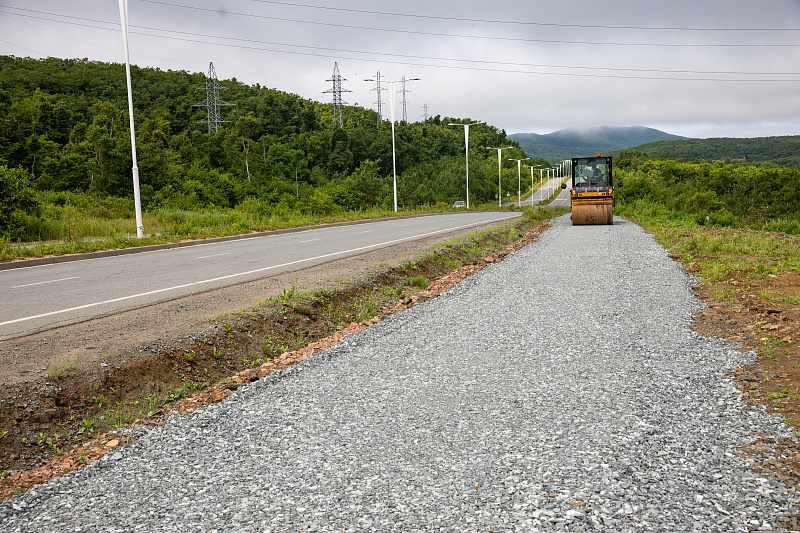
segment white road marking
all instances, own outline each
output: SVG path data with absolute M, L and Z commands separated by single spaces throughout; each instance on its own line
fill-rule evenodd
M 293 261 L 281 264 L 214 278 L 145 292 L 69 308 L 11 320 L 0 323 L 3 326 L 70 312 L 151 295 L 184 288 L 206 284 L 267 271 L 297 264 L 370 249 L 447 232 L 501 220 L 509 220 L 514 217 L 497 217 L 499 218 L 459 226 L 392 240 L 351 249 Z
M 322 240 L 318 238 L 316 239 L 311 239 L 307 240 L 299 241 L 299 243 L 306 243 L 319 241 Z
M 223 256 L 232 254 L 229 252 L 227 253 L 222 253 L 218 254 L 210 255 L 205 256 L 197 257 L 197 259 L 203 259 L 207 258 Z
M 21 288 L 33 286 L 64 281 L 76 279 L 81 278 L 78 276 L 76 277 L 63 278 L 59 279 L 46 281 L 33 283 L 14 286 L 10 287 L 13 289 L 17 288 Z

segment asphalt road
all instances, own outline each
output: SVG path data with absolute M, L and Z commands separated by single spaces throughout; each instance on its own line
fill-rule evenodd
M 551 202 L 550 206 L 555 207 L 563 207 L 570 208 L 571 204 L 570 199 L 570 195 L 569 191 L 571 187 L 571 179 L 565 183 L 567 188 L 560 191 L 558 197 Z M 560 183 L 558 186 L 560 187 Z
M 0 341 L 116 313 L 218 288 L 286 273 L 338 259 L 355 256 L 375 249 L 454 230 L 517 217 L 519 213 L 470 212 L 448 215 L 408 218 L 354 225 L 310 229 L 293 233 L 251 238 L 127 255 L 0 271 Z
M 559 189 L 563 178 L 558 177 L 556 178 L 552 178 L 547 181 L 543 182 L 542 186 L 538 189 L 528 198 L 521 201 L 521 206 L 532 206 L 548 199 L 552 193 L 553 189 Z M 518 206 L 520 203 L 516 201 L 502 203 L 504 207 L 511 206 Z M 566 206 L 569 207 L 569 195 L 567 190 L 567 202 Z

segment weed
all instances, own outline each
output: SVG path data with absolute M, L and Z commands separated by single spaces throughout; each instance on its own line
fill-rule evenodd
M 0 439 L 2 439 L 8 434 L 7 430 L 0 430 Z
M 181 386 L 176 388 L 170 391 L 167 396 L 167 402 L 175 402 L 183 399 L 187 397 L 186 382 Z
M 461 262 L 449 258 L 445 260 L 445 266 L 450 270 L 456 270 L 461 267 Z
M 216 346 L 213 346 L 212 349 L 212 354 L 211 354 L 214 359 L 218 359 L 222 356 L 222 352 L 219 350 L 218 350 Z
M 405 282 L 407 286 L 412 286 L 424 289 L 428 287 L 428 281 L 422 276 L 417 276 L 412 278 L 407 278 Z
M 64 379 L 74 371 L 77 365 L 76 361 L 71 359 L 72 360 L 67 360 L 55 361 L 49 365 L 47 373 L 48 380 L 57 380 Z
M 369 298 L 362 299 L 357 302 L 355 306 L 355 312 L 354 317 L 356 322 L 360 322 L 371 318 L 377 314 L 379 307 L 377 303 L 368 297 Z
M 294 298 L 296 293 L 295 281 L 293 281 L 292 286 L 290 290 L 284 289 L 281 294 L 281 295 L 275 298 L 276 302 L 282 304 L 289 305 Z
M 96 395 L 98 396 L 94 396 L 93 401 L 97 404 L 102 408 L 103 404 L 107 401 L 106 397 L 103 395 Z
M 51 441 L 47 442 L 47 445 L 50 450 L 55 454 L 59 454 L 63 452 L 63 449 L 59 446 L 58 445 L 59 440 L 59 436 L 60 435 L 56 434 Z
M 190 363 L 194 361 L 196 357 L 196 353 L 194 352 L 185 352 L 184 354 L 184 358 L 187 362 L 191 362 Z
M 223 326 L 224 331 L 229 334 L 233 333 L 234 329 L 235 329 L 234 326 L 230 323 L 225 323 Z
M 309 316 L 311 315 L 313 311 L 310 307 L 306 306 L 295 305 L 293 308 L 294 311 L 300 315 Z
M 125 412 L 121 410 L 114 410 L 106 413 L 107 417 L 108 424 L 116 429 L 126 426 L 132 423 L 133 419 L 130 414 Z
M 311 295 L 315 298 L 328 299 L 334 295 L 335 291 L 328 289 L 319 289 L 319 290 L 312 292 Z

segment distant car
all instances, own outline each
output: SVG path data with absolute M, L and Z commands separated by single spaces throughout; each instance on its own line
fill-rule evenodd
M 454 208 L 464 208 L 466 207 L 466 203 L 463 201 L 456 201 L 453 205 Z

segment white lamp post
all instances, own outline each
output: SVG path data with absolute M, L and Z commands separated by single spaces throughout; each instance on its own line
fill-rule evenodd
M 530 201 L 532 208 L 534 204 L 534 194 L 533 190 L 534 186 L 534 170 L 537 169 L 540 171 L 540 191 L 541 189 L 541 177 L 543 169 L 536 166 L 525 165 L 525 167 L 530 169 L 531 173 L 531 196 Z
M 528 157 L 523 159 L 519 159 L 509 158 L 509 160 L 517 161 L 518 163 L 518 207 L 522 208 L 521 207 L 521 161 L 530 159 L 530 157 Z
M 493 149 L 497 150 L 498 156 L 498 193 L 499 207 L 502 207 L 502 199 L 501 168 L 501 151 L 507 149 L 511 148 L 515 148 L 512 146 L 510 147 L 501 147 L 503 148 L 488 147 L 484 148 L 488 150 L 493 150 Z
M 136 224 L 137 238 L 143 238 L 143 227 L 137 158 L 135 141 L 134 118 L 129 57 L 128 34 L 128 15 L 127 0 L 118 0 L 121 19 L 123 41 L 126 65 L 126 74 L 128 95 L 129 117 L 133 166 L 132 166 Z
M 484 124 L 484 122 L 475 122 L 473 123 L 462 124 L 458 123 L 449 123 L 448 126 L 460 126 L 464 127 L 465 135 L 466 164 L 466 208 L 469 209 L 469 174 L 468 153 L 469 127 L 473 125 Z
M 398 80 L 389 82 L 391 86 L 390 93 L 390 114 L 392 138 L 392 150 L 393 172 L 393 196 L 394 212 L 396 213 L 398 209 L 397 202 L 397 191 L 396 168 L 395 132 L 395 97 L 394 84 L 403 82 L 403 80 Z M 407 79 L 404 81 L 417 81 L 421 78 L 413 78 L 411 79 Z

